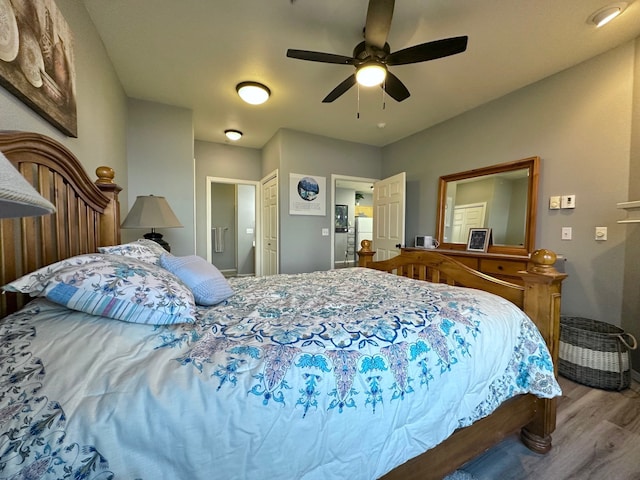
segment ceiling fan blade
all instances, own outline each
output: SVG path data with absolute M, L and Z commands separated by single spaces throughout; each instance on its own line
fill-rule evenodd
M 352 65 L 355 60 L 351 57 L 320 52 L 316 52 L 303 50 L 287 49 L 287 57 L 304 60 L 324 63 L 341 64 Z
M 324 103 L 329 103 L 334 101 L 352 87 L 356 82 L 356 78 L 355 74 L 352 74 L 329 93 L 322 101 Z
M 387 56 L 386 61 L 387 65 L 402 65 L 432 60 L 460 53 L 466 50 L 468 39 L 467 35 L 439 40 L 418 45 L 394 52 Z
M 389 35 L 394 8 L 395 0 L 370 0 L 369 2 L 364 33 L 366 44 L 374 46 L 379 49 L 383 49 Z
M 395 75 L 388 71 L 383 87 L 388 95 L 395 99 L 396 101 L 400 102 L 404 100 L 410 96 L 410 93 L 406 87 Z

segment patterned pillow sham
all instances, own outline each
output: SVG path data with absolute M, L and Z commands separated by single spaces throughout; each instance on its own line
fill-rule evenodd
M 234 293 L 226 279 L 216 267 L 201 257 L 195 255 L 179 257 L 169 254 L 165 254 L 160 257 L 160 265 L 174 274 L 191 289 L 197 304 L 208 306 L 214 305 L 223 301 Z
M 164 325 L 194 322 L 195 303 L 192 292 L 174 275 L 162 268 L 137 259 L 118 255 L 94 254 L 84 254 L 52 264 L 20 278 L 2 287 L 5 291 L 26 293 L 34 297 L 45 297 L 51 301 L 67 307 L 71 309 L 133 323 Z
M 167 252 L 160 244 L 148 239 L 138 239 L 139 240 L 130 243 L 112 246 L 102 247 L 97 248 L 99 252 L 105 254 L 120 255 L 140 260 L 152 264 L 159 265 L 159 259 L 162 254 L 166 254 Z

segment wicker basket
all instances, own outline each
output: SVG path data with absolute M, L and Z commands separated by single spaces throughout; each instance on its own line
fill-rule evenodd
M 631 359 L 628 350 L 635 350 L 637 346 L 636 340 L 632 335 L 613 325 L 600 321 L 578 317 L 561 316 L 560 325 L 559 366 L 559 373 L 565 377 L 577 382 L 588 386 L 610 390 L 622 390 L 630 387 L 631 377 Z

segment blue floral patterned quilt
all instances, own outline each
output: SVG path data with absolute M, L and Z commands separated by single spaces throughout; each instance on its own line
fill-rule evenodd
M 549 399 L 560 394 L 547 348 L 535 326 L 521 311 L 507 301 L 484 292 L 416 281 L 372 270 L 358 268 L 306 274 L 232 279 L 234 295 L 222 304 L 197 311 L 195 324 L 154 327 L 84 314 L 38 299 L 0 323 L 0 479 L 30 478 L 117 479 L 374 479 L 442 441 L 454 431 L 490 413 L 504 400 L 527 391 Z

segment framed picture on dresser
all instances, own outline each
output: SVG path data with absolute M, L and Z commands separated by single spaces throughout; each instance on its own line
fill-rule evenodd
M 470 251 L 482 252 L 486 252 L 490 243 L 491 237 L 491 228 L 470 228 L 469 233 L 467 245 L 467 250 Z

